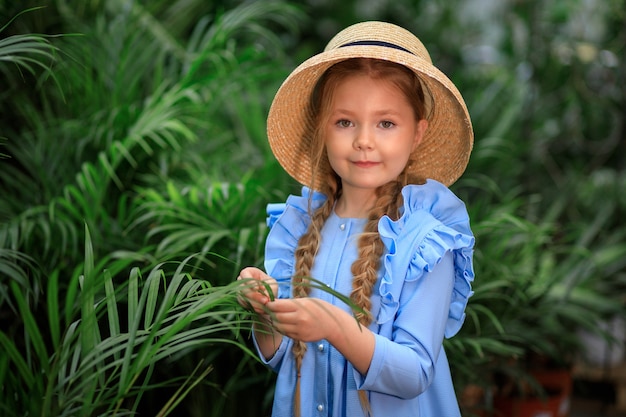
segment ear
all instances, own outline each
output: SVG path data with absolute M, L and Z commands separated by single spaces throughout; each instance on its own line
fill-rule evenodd
M 428 121 L 425 119 L 421 119 L 417 124 L 414 141 L 413 145 L 412 150 L 413 151 L 418 147 L 422 140 L 428 128 Z

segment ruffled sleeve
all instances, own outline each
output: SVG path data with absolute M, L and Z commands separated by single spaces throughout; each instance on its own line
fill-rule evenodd
M 279 285 L 278 298 L 290 298 L 290 282 L 294 272 L 294 256 L 298 241 L 306 231 L 310 222 L 309 207 L 309 199 L 311 203 L 311 212 L 320 206 L 325 200 L 324 195 L 317 192 L 312 192 L 308 187 L 303 187 L 301 196 L 293 195 L 289 196 L 286 203 L 274 204 L 267 204 L 267 224 L 270 229 L 266 242 L 265 255 L 265 269 L 266 273 L 276 279 Z
M 474 276 L 472 260 L 473 254 L 474 238 L 470 228 L 469 218 L 464 203 L 442 184 L 433 180 L 428 180 L 424 185 L 407 185 L 402 192 L 404 203 L 401 217 L 395 222 L 385 215 L 379 222 L 379 231 L 387 250 L 383 260 L 385 268 L 379 286 L 381 305 L 377 317 L 378 324 L 383 324 L 393 319 L 399 307 L 400 295 L 404 282 L 418 280 L 435 267 L 447 252 L 453 253 L 454 269 L 454 285 L 444 335 L 449 338 L 456 334 L 461 328 L 465 318 L 465 310 L 468 300 L 473 293 L 471 287 Z

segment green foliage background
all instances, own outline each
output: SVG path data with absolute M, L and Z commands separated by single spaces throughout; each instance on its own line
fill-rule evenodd
M 273 159 L 265 138 L 265 115 L 275 91 L 292 68 L 322 47 L 341 27 L 365 19 L 389 20 L 414 31 L 427 46 L 436 65 L 455 82 L 466 99 L 477 138 L 468 171 L 452 188 L 467 202 L 477 239 L 475 292 L 462 333 L 446 342 L 459 394 L 468 383 L 489 385 L 492 372 L 524 373 L 525 358 L 537 354 L 568 363 L 578 354 L 577 329 L 596 329 L 598 319 L 624 313 L 626 253 L 624 214 L 626 203 L 626 69 L 626 8 L 623 0 L 511 1 L 479 0 L 331 1 L 81 0 L 0 1 L 0 350 L 0 415 L 168 415 L 268 415 L 273 377 L 250 353 L 249 322 L 237 305 L 232 280 L 243 265 L 261 265 L 265 232 L 265 205 L 298 190 Z

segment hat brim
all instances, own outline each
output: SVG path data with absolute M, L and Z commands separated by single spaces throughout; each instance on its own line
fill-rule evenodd
M 447 76 L 429 62 L 411 53 L 383 46 L 369 45 L 344 46 L 326 51 L 312 57 L 300 64 L 281 85 L 272 103 L 268 116 L 267 129 L 269 144 L 276 158 L 286 171 L 290 175 L 300 183 L 319 190 L 324 173 L 319 173 L 312 182 L 311 160 L 309 160 L 311 139 L 307 136 L 312 130 L 313 121 L 308 111 L 310 97 L 320 77 L 331 66 L 346 59 L 357 58 L 370 58 L 390 61 L 403 65 L 416 73 L 430 94 L 433 105 L 428 119 L 429 125 L 424 138 L 413 154 L 414 163 L 411 167 L 412 173 L 423 179 L 434 179 L 449 186 L 458 179 L 466 168 L 473 145 L 473 132 L 470 117 L 464 101 L 459 91 Z

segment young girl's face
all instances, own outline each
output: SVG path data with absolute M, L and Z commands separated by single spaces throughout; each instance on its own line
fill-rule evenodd
M 369 191 L 372 195 L 378 187 L 396 179 L 403 170 L 411 153 L 421 141 L 428 124 L 426 120 L 416 121 L 415 112 L 404 94 L 391 82 L 378 79 L 373 79 L 366 75 L 355 75 L 347 78 L 335 89 L 328 121 L 325 127 L 325 143 L 330 164 L 341 179 L 344 193 Z

